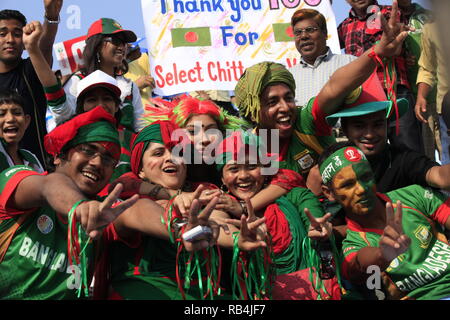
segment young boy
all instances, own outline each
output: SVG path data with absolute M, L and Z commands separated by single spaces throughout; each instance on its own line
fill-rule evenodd
M 32 152 L 18 147 L 30 123 L 31 119 L 30 115 L 24 113 L 24 101 L 19 94 L 11 90 L 5 90 L 0 92 L 0 171 L 2 171 L 9 167 L 16 165 L 26 165 L 31 167 L 36 171 L 40 173 L 44 171 L 43 167 L 37 157 Z

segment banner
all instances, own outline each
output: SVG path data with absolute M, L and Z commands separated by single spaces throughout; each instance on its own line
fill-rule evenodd
M 328 32 L 328 45 L 334 53 L 341 53 L 337 34 L 335 18 L 329 0 L 141 0 L 144 23 L 149 53 L 152 75 L 155 79 L 156 85 L 154 92 L 159 95 L 168 95 L 199 90 L 233 90 L 237 81 L 246 68 L 261 61 L 276 61 L 290 67 L 298 63 L 299 54 L 295 47 L 290 20 L 293 13 L 300 8 L 311 8 L 319 11 L 326 17 Z
M 79 67 L 83 65 L 82 55 L 85 45 L 85 41 L 86 37 L 85 35 L 73 39 L 58 43 L 53 45 L 53 49 L 62 75 L 67 75 L 72 73 L 76 71 Z

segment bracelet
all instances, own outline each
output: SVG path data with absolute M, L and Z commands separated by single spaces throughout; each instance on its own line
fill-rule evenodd
M 44 20 L 50 24 L 59 24 L 60 22 L 60 17 L 59 14 L 57 20 L 52 20 L 48 19 L 46 15 L 44 15 Z
M 241 201 L 243 200 L 239 201 L 239 203 L 242 209 L 242 214 L 246 215 L 247 217 L 248 213 L 248 212 L 245 201 Z
M 156 198 L 156 197 L 159 192 L 163 187 L 161 185 L 155 184 L 154 188 L 150 191 L 148 195 L 152 198 Z

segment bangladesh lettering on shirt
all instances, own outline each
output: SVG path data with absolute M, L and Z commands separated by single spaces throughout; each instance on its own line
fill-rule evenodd
M 42 244 L 37 241 L 33 242 L 31 238 L 25 236 L 19 251 L 19 255 L 27 259 L 32 260 L 51 270 L 71 274 L 67 280 L 67 289 L 79 289 L 81 285 L 81 268 L 77 265 L 69 265 L 68 259 L 65 252 L 55 252 L 52 248 Z
M 402 280 L 396 282 L 397 287 L 401 290 L 407 292 L 412 291 L 433 281 L 433 280 L 438 278 L 448 271 L 450 264 L 450 247 L 446 244 L 440 241 L 436 241 L 435 245 L 433 247 L 430 251 L 428 256 L 425 260 L 421 267 L 416 270 L 413 274 Z

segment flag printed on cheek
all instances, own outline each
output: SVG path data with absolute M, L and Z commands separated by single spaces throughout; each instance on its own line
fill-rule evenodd
M 211 46 L 212 42 L 211 41 L 211 35 L 209 27 L 198 27 L 196 28 L 175 28 L 171 30 L 172 44 L 174 48 L 179 47 L 190 47 L 207 46 Z

